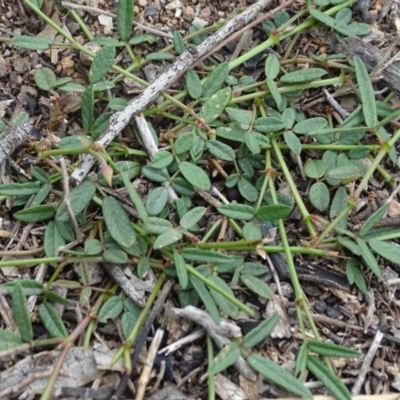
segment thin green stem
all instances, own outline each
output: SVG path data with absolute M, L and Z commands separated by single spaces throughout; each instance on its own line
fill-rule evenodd
M 372 164 L 364 176 L 355 192 L 354 197 L 357 201 L 358 200 L 362 192 L 368 183 L 369 180 L 377 168 L 380 164 L 382 160 L 387 154 L 391 147 L 395 145 L 400 138 L 400 128 L 388 142 L 383 144 L 383 146 L 373 161 Z
M 215 375 L 208 372 L 208 400 L 215 400 Z M 213 364 L 214 355 L 213 348 L 213 342 L 210 336 L 208 334 L 207 337 L 207 346 L 208 366 L 208 371 L 209 371 Z
M 271 144 L 273 148 L 283 173 L 290 188 L 295 201 L 303 217 L 304 222 L 309 232 L 312 237 L 316 237 L 316 233 L 313 226 L 311 221 L 311 217 L 307 209 L 304 204 L 302 199 L 293 180 L 288 167 L 284 159 L 281 151 L 277 143 L 275 138 L 271 138 Z
M 142 328 L 145 323 L 148 316 L 160 290 L 166 279 L 166 276 L 163 272 L 159 277 L 153 289 L 148 298 L 146 303 L 139 316 L 136 323 L 124 344 L 117 352 L 113 358 L 112 365 L 116 363 L 124 353 L 124 349 L 127 347 L 131 348 L 138 337 Z

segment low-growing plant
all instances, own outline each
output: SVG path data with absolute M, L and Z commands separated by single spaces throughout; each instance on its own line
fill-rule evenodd
M 272 52 L 265 60 L 263 81 L 238 72 L 236 68 L 259 53 L 287 39 L 293 47 L 298 34 L 317 24 L 333 29 L 338 39 L 368 33 L 369 25 L 352 22 L 351 1 L 316 1 L 293 16 L 281 11 L 263 25 L 268 39 L 231 62 L 205 64 L 201 74 L 194 68 L 185 73 L 185 90 L 173 96 L 163 92 L 164 101 L 147 109 L 144 116 L 161 115 L 170 122 L 167 134 L 156 135 L 150 124 L 150 133 L 160 150 L 150 158 L 141 146 L 142 138 L 135 128 L 137 140 L 133 146 L 115 142 L 105 149 L 95 143 L 109 123 L 114 111 L 126 107 L 127 99 L 107 96 L 109 92 L 125 77 L 145 86 L 149 84 L 131 73 L 152 61 L 167 62 L 200 44 L 218 25 L 203 30 L 195 26 L 185 38 L 176 30 L 170 47 L 141 59 L 132 52 L 132 47 L 155 40 L 154 35 L 132 36 L 132 0 L 119 0 L 116 37 L 94 37 L 77 14 L 71 11 L 71 15 L 81 26 L 90 41 L 101 46 L 96 54 L 77 42 L 41 12 L 39 1 L 25 0 L 24 4 L 60 33 L 76 51 L 92 57 L 87 86 L 73 82 L 71 78 L 58 78 L 50 68 L 37 69 L 34 80 L 39 90 L 54 97 L 54 108 L 49 127 L 57 131 L 57 122 L 80 110 L 82 134 L 62 138 L 54 149 L 32 145 L 38 156 L 49 162 L 53 169 L 33 165 L 30 172 L 33 180 L 0 185 L 0 196 L 16 198 L 14 204 L 25 205 L 29 196 L 34 198 L 28 207 L 12 213 L 15 219 L 24 223 L 45 223 L 43 258 L 0 261 L 0 267 L 46 263 L 58 265 L 46 286 L 28 279 L 3 285 L 10 294 L 19 335 L 0 329 L 0 350 L 7 350 L 27 342 L 36 347 L 44 341 L 34 340 L 31 320 L 24 297 L 34 294 L 40 297 L 39 316 L 50 336 L 67 341 L 69 333 L 51 302 L 66 302 L 50 289 L 52 283 L 81 292 L 80 303 L 87 308 L 86 339 L 87 344 L 96 325 L 110 318 L 120 318 L 125 342 L 116 358 L 130 351 L 152 303 L 164 279 L 176 279 L 179 284 L 178 297 L 182 306 L 202 304 L 218 324 L 222 315 L 235 319 L 241 311 L 253 318 L 254 311 L 236 297 L 238 287 L 244 288 L 254 295 L 269 299 L 273 297 L 273 291 L 262 278 L 269 268 L 255 257 L 277 252 L 285 255 L 294 290 L 299 324 L 304 342 L 299 352 L 294 376 L 269 359 L 258 354 L 255 347 L 271 333 L 279 317 L 275 315 L 263 322 L 240 341 L 231 341 L 209 364 L 209 378 L 231 366 L 242 354 L 253 369 L 269 380 L 302 397 L 311 398 L 312 394 L 302 383 L 308 369 L 338 399 L 350 399 L 349 392 L 332 370 L 328 357 L 356 357 L 358 353 L 344 347 L 323 342 L 308 309 L 294 264 L 294 254 L 303 254 L 312 257 L 346 257 L 345 268 L 348 281 L 363 293 L 368 289 L 365 276 L 370 271 L 380 278 L 379 257 L 398 264 L 400 249 L 392 241 L 400 236 L 395 228 L 373 228 L 387 213 L 389 204 L 385 203 L 362 223 L 358 232 L 349 228 L 349 215 L 364 194 L 371 178 L 381 175 L 390 188 L 396 185 L 381 161 L 397 162 L 395 143 L 399 140 L 400 131 L 391 132 L 389 122 L 400 114 L 385 101 L 377 101 L 366 67 L 358 56 L 348 61 L 340 53 L 327 57 L 289 58 L 290 51 L 280 59 Z M 67 282 L 59 277 L 65 265 L 75 263 L 83 265 L 90 262 L 130 265 L 140 279 L 151 269 L 162 278 L 146 307 L 136 304 L 115 289 L 103 291 L 93 307 L 89 296 L 96 290 L 85 282 Z M 334 121 L 328 111 L 312 118 L 297 107 L 297 100 L 309 90 L 349 85 L 357 90 L 360 105 L 343 121 Z M 70 156 L 69 173 L 79 167 L 78 155 L 92 155 L 101 165 L 96 179 L 92 174 L 71 190 L 67 204 L 61 197 L 56 203 L 49 201 L 50 191 L 60 186 L 63 176 L 57 164 L 60 157 Z M 238 191 L 238 201 L 213 202 L 212 211 L 198 201 L 197 194 L 213 190 L 216 175 L 228 191 Z M 290 245 L 285 222 L 294 210 L 299 212 L 305 227 L 301 245 Z M 58 45 L 47 39 L 21 36 L 10 40 L 11 44 L 27 49 L 43 51 Z M 304 161 L 304 176 L 310 188 L 305 194 L 299 191 L 288 156 Z M 131 182 L 139 176 L 151 183 L 147 198 L 143 197 Z M 116 53 L 126 51 L 131 57 L 131 65 L 126 68 L 114 64 Z M 262 225 L 277 228 L 280 245 L 268 242 Z M 66 245 L 78 239 L 71 212 L 86 239 L 72 250 Z M 129 198 L 123 200 L 106 191 L 108 186 L 125 188 Z M 216 220 L 204 230 L 204 220 L 211 211 Z M 278 179 L 289 188 L 284 194 L 277 190 Z M 224 240 L 228 226 L 235 234 L 234 240 Z M 311 327 L 315 339 L 310 340 L 305 331 L 305 324 Z M 49 385 L 41 399 L 49 399 L 51 389 Z

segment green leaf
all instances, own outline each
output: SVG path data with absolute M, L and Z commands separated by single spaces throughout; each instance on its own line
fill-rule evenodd
M 248 364 L 267 379 L 272 382 L 284 388 L 284 389 L 296 394 L 304 398 L 312 399 L 313 397 L 312 393 L 301 382 L 296 379 L 289 373 L 284 369 L 272 361 L 263 357 L 258 354 L 252 354 L 247 358 Z
M 339 236 L 337 239 L 338 243 L 344 247 L 345 247 L 350 250 L 353 254 L 357 255 L 361 255 L 361 251 L 357 244 L 351 240 L 346 237 Z
M 47 290 L 43 290 L 43 296 L 49 300 L 53 302 L 59 303 L 64 305 L 68 305 L 69 304 L 69 300 L 64 297 L 53 291 Z
M 120 249 L 114 248 L 109 248 L 103 252 L 103 256 L 104 260 L 109 262 L 112 263 L 117 263 L 122 264 L 126 263 L 128 258 L 126 252 Z
M 244 225 L 242 229 L 244 238 L 247 240 L 261 240 L 262 238 L 262 233 L 260 228 L 258 224 L 256 224 L 253 222 L 249 222 Z
M 347 261 L 346 266 L 346 272 L 347 278 L 350 284 L 356 284 L 356 285 L 360 291 L 364 294 L 367 292 L 367 285 L 363 274 L 359 267 L 358 260 L 352 257 Z
M 338 378 L 334 372 L 329 369 L 315 358 L 309 355 L 307 362 L 307 367 L 312 374 L 320 381 L 323 383 L 323 384 L 336 399 L 341 400 L 351 400 L 351 396 L 343 382 Z
M 211 250 L 206 250 L 194 248 L 185 248 L 181 251 L 181 255 L 187 260 L 196 262 L 215 263 L 225 263 L 233 261 L 233 257 L 228 255 Z
M 55 85 L 56 81 L 56 77 L 55 73 L 49 68 L 46 67 L 35 70 L 35 74 L 34 77 L 36 85 L 42 90 L 47 91 L 51 90 Z
M 56 256 L 57 250 L 59 247 L 65 245 L 65 240 L 61 235 L 54 221 L 50 221 L 47 225 L 44 236 L 44 250 L 47 257 L 52 257 Z
M 182 238 L 182 232 L 177 229 L 168 229 L 159 236 L 158 236 L 153 245 L 153 248 L 157 250 L 158 249 L 165 247 L 178 241 Z
M 232 121 L 236 121 L 242 124 L 249 125 L 251 122 L 253 117 L 251 111 L 243 110 L 236 108 L 230 107 L 226 107 L 225 110 L 231 119 Z
M 347 36 L 362 36 L 366 35 L 371 32 L 371 25 L 366 23 L 353 23 L 343 27 L 343 31 L 347 31 Z
M 260 343 L 268 337 L 271 333 L 280 319 L 279 314 L 275 313 L 271 316 L 266 320 L 265 320 L 256 327 L 246 334 L 243 340 L 243 348 L 249 349 L 255 346 Z
M 122 40 L 127 41 L 131 37 L 132 33 L 132 26 L 134 18 L 133 15 L 133 0 L 118 0 L 117 17 L 117 31 L 119 36 Z
M 208 140 L 206 146 L 209 151 L 215 158 L 227 161 L 231 161 L 235 160 L 235 153 L 233 149 L 228 145 L 224 143 L 220 142 L 216 140 Z
M 98 51 L 94 58 L 90 69 L 89 76 L 89 80 L 91 84 L 98 82 L 105 77 L 109 69 L 113 64 L 116 53 L 115 47 L 111 46 L 105 46 Z M 128 2 L 130 0 L 123 0 Z
M 306 135 L 313 133 L 326 127 L 328 123 L 328 121 L 324 118 L 320 117 L 316 117 L 314 118 L 310 118 L 302 121 L 298 123 L 294 126 L 294 132 L 298 134 L 308 134 Z
M 157 41 L 159 39 L 154 35 L 149 33 L 145 33 L 145 34 L 136 35 L 129 40 L 129 44 L 134 45 L 144 42 L 148 42 L 152 43 Z
M 98 314 L 98 321 L 102 323 L 104 323 L 110 318 L 114 319 L 118 317 L 122 311 L 123 309 L 123 302 L 119 296 L 113 296 L 104 303 L 101 308 Z
M 150 269 L 150 262 L 148 258 L 149 257 L 142 257 L 139 262 L 137 268 L 137 273 L 139 278 L 142 278 Z
M 182 154 L 190 150 L 194 144 L 195 136 L 193 132 L 193 131 L 189 132 L 188 132 L 181 135 L 175 140 L 174 145 L 174 149 L 177 155 Z
M 108 103 L 108 107 L 113 110 L 117 111 L 121 111 L 125 109 L 128 104 L 127 100 L 120 98 L 114 98 Z
M 281 94 L 279 90 L 278 86 L 275 81 L 274 81 L 269 78 L 267 80 L 267 85 L 269 89 L 271 94 L 277 105 L 278 110 L 282 110 L 286 107 L 286 103 L 285 99 Z
M 269 268 L 265 265 L 261 263 L 257 262 L 244 262 L 241 268 L 240 273 L 240 274 L 245 275 L 258 276 L 266 274 L 269 270 Z
M 262 297 L 267 299 L 271 299 L 272 298 L 274 294 L 270 287 L 265 283 L 258 278 L 255 277 L 251 275 L 241 275 L 240 278 L 243 283 L 251 290 L 255 293 Z
M 189 94 L 192 99 L 197 99 L 201 97 L 203 89 L 201 85 L 201 81 L 199 77 L 195 71 L 190 69 L 189 69 L 186 74 L 186 87 Z
M 273 117 L 260 117 L 255 120 L 254 128 L 258 131 L 264 133 L 269 133 L 278 132 L 284 129 L 284 125 L 281 119 L 280 119 Z
M 41 187 L 40 183 L 36 182 L 27 182 L 25 183 L 16 183 L 4 184 L 0 185 L 0 195 L 11 196 L 28 196 L 34 194 L 35 194 L 39 191 Z
M 0 329 L 0 352 L 10 350 L 19 346 L 23 343 L 20 337 L 20 336 L 17 335 L 13 333 L 8 330 L 2 329 Z
M 145 224 L 148 218 L 148 214 L 144 205 L 141 198 L 137 192 L 135 188 L 131 183 L 130 180 L 132 177 L 133 172 L 130 169 L 126 174 L 123 168 L 119 170 L 123 183 L 126 188 L 130 198 L 135 206 L 140 218 Z
M 36 166 L 33 166 L 31 169 L 31 173 L 32 177 L 43 183 L 47 183 L 49 181 L 49 177 L 47 173 L 41 168 Z M 5 185 L 1 185 L 0 188 L 0 194 L 1 192 L 1 191 Z
M 55 211 L 54 207 L 49 205 L 39 205 L 22 210 L 14 214 L 15 218 L 20 221 L 29 223 L 42 221 L 50 218 L 54 215 Z
M 131 333 L 138 319 L 138 317 L 132 312 L 124 312 L 121 318 L 121 326 L 123 334 L 125 339 L 127 339 Z
M 205 213 L 207 209 L 204 207 L 195 207 L 184 215 L 180 220 L 180 224 L 183 228 L 188 229 L 192 228 L 201 219 Z
M 134 230 L 127 214 L 119 202 L 115 198 L 108 196 L 103 199 L 102 208 L 104 220 L 107 227 L 108 231 L 113 239 L 119 244 L 124 247 L 130 247 L 135 242 L 136 238 L 136 234 Z
M 146 60 L 170 60 L 174 59 L 174 55 L 170 53 L 164 52 L 152 52 L 154 53 L 149 53 L 146 57 L 145 56 Z
M 390 243 L 383 241 L 375 239 L 370 239 L 369 242 L 369 246 L 378 254 L 385 259 L 390 261 L 395 264 L 399 265 L 400 263 L 400 247 L 395 244 Z
M 273 205 L 266 205 L 261 207 L 257 210 L 256 215 L 262 222 L 273 221 L 287 217 L 290 213 L 292 209 L 292 207 L 287 205 L 281 204 L 275 204 Z
M 297 155 L 300 155 L 302 149 L 300 140 L 299 139 L 293 132 L 289 131 L 288 131 L 284 133 L 284 139 L 289 148 Z
M 274 54 L 269 54 L 266 60 L 265 67 L 265 74 L 268 79 L 273 80 L 279 75 L 280 69 L 280 63 L 278 57 Z
M 248 180 L 243 177 L 239 179 L 237 185 L 240 193 L 246 200 L 250 202 L 254 202 L 258 200 L 259 193 L 255 186 L 251 184 Z
M 210 180 L 207 174 L 201 168 L 196 165 L 186 161 L 179 164 L 179 169 L 182 174 L 186 180 L 194 186 L 206 191 L 210 190 L 211 184 Z
M 389 203 L 385 204 L 368 217 L 368 218 L 363 224 L 360 229 L 359 236 L 362 238 L 367 235 L 372 228 L 385 216 L 389 208 Z
M 53 307 L 47 302 L 43 302 L 39 307 L 38 311 L 41 319 L 47 331 L 52 337 L 57 338 L 66 338 L 68 335 L 65 327 L 61 319 Z
M 31 207 L 40 205 L 47 197 L 51 189 L 51 185 L 46 183 L 47 184 L 44 184 L 36 195 L 31 204 Z
M 100 241 L 97 239 L 95 239 L 90 237 L 85 241 L 84 246 L 84 251 L 86 255 L 97 255 L 102 253 L 103 249 L 103 248 Z
M 360 247 L 361 254 L 365 262 L 378 278 L 381 277 L 381 271 L 379 266 L 373 254 L 372 253 L 364 240 L 360 238 L 357 238 L 357 242 L 359 249 Z
M 173 159 L 173 157 L 169 152 L 165 151 L 158 151 L 154 156 L 150 164 L 149 164 L 152 168 L 157 169 L 161 169 L 166 167 L 172 163 Z
M 286 83 L 290 84 L 295 83 L 301 83 L 314 81 L 322 76 L 328 74 L 324 69 L 316 68 L 309 68 L 307 69 L 302 69 L 292 72 L 286 74 L 281 76 L 280 80 L 282 83 Z
M 194 195 L 194 189 L 192 185 L 183 178 L 179 177 L 175 177 L 172 182 L 172 186 L 179 195 L 190 196 Z
M 115 83 L 114 83 L 111 81 L 102 81 L 95 83 L 93 87 L 95 92 L 101 92 L 112 89 L 115 87 Z
M 94 90 L 93 85 L 88 85 L 83 95 L 82 100 L 81 112 L 82 124 L 85 130 L 88 132 L 91 130 L 94 120 Z M 84 148 L 85 146 L 80 145 Z M 59 147 L 60 149 L 60 144 Z
M 359 160 L 364 158 L 368 156 L 370 154 L 370 150 L 368 147 L 358 146 L 354 148 L 353 148 L 348 151 L 348 157 L 351 159 L 355 159 Z
M 47 50 L 52 43 L 52 41 L 49 37 L 41 38 L 22 35 L 21 35 L 19 36 L 15 36 L 11 38 L 10 43 L 15 46 L 31 50 Z
M 157 215 L 161 213 L 161 212 L 167 204 L 169 199 L 168 190 L 164 187 L 159 187 L 150 192 L 150 193 L 147 198 L 146 203 L 146 208 L 147 212 L 151 215 Z
M 324 342 L 317 340 L 313 339 L 308 341 L 309 350 L 321 356 L 332 357 L 355 358 L 359 357 L 360 353 L 354 350 L 338 345 L 332 343 Z
M 92 39 L 92 42 L 99 44 L 101 46 L 113 46 L 117 47 L 119 46 L 123 46 L 124 44 L 123 42 L 118 40 L 111 37 L 101 36 L 99 36 Z
M 180 284 L 182 289 L 186 289 L 187 285 L 188 287 L 189 279 L 185 261 L 183 257 L 174 249 L 174 261 L 179 281 Z
M 209 290 L 211 294 L 219 308 L 225 313 L 232 318 L 237 318 L 239 310 L 237 306 L 235 305 L 225 297 L 219 293 L 212 289 Z M 224 280 L 217 276 L 210 276 L 208 279 L 215 284 L 226 293 L 230 294 L 230 296 L 234 298 L 235 296 L 231 288 L 227 284 Z
M 369 77 L 368 71 L 363 62 L 359 56 L 355 55 L 353 59 L 356 75 L 357 80 L 359 87 L 362 105 L 362 109 L 366 124 L 370 128 L 374 128 L 378 124 L 376 103 L 374 91 L 371 81 Z
M 205 306 L 213 319 L 218 325 L 220 322 L 220 316 L 216 305 L 214 300 L 207 289 L 203 282 L 193 276 L 190 276 L 190 280 L 194 288 L 200 297 Z
M 325 210 L 329 207 L 330 199 L 330 193 L 328 188 L 325 183 L 321 182 L 317 182 L 312 185 L 310 189 L 309 194 L 310 201 L 314 207 L 321 211 L 321 212 Z
M 231 88 L 228 87 L 220 90 L 207 99 L 203 105 L 201 109 L 199 114 L 201 118 L 203 118 L 206 122 L 210 123 L 217 119 L 219 115 L 223 112 L 230 99 L 231 93 Z
M 15 287 L 18 282 L 22 287 L 25 296 L 40 295 L 42 294 L 44 286 L 42 283 L 32 279 L 22 279 L 24 280 L 13 281 L 4 283 L 4 288 L 8 293 L 12 294 Z
M 173 226 L 171 222 L 165 219 L 154 217 L 149 217 L 146 222 L 144 226 L 144 228 L 147 232 L 155 234 L 161 234 L 170 229 L 174 227 Z
M 90 202 L 96 191 L 96 186 L 91 182 L 85 179 L 80 185 L 73 189 L 70 193 L 70 200 L 72 211 L 76 215 L 82 212 L 87 207 Z M 69 215 L 66 208 L 64 203 L 62 203 L 57 210 L 55 218 L 57 222 L 62 222 L 69 221 Z
M 102 114 L 96 119 L 91 127 L 92 137 L 96 141 L 101 134 L 104 130 L 105 130 L 109 123 L 110 118 L 112 114 L 111 112 L 106 112 Z
M 282 116 L 282 120 L 286 129 L 290 129 L 292 128 L 295 121 L 295 113 L 293 109 L 291 108 L 287 108 L 283 111 Z
M 222 63 L 217 66 L 207 78 L 203 85 L 202 92 L 202 97 L 207 99 L 217 92 L 221 85 L 223 84 L 229 73 L 230 68 L 228 63 Z
M 332 204 L 330 210 L 330 218 L 332 219 L 336 217 L 337 217 L 342 210 L 346 208 L 348 201 L 348 196 L 345 188 L 341 186 L 341 187 L 338 188 L 332 201 Z
M 173 41 L 175 50 L 179 55 L 183 53 L 185 49 L 185 43 L 183 38 L 180 32 L 176 29 L 173 33 Z
M 252 219 L 254 216 L 254 210 L 251 206 L 243 204 L 237 204 L 234 203 L 230 204 L 225 204 L 219 207 L 218 208 L 218 212 L 221 214 L 233 219 L 238 220 L 244 220 L 248 221 Z
M 340 166 L 332 169 L 327 173 L 327 177 L 341 180 L 348 179 L 353 179 L 359 177 L 363 171 L 358 167 L 354 165 L 350 164 L 345 166 Z
M 237 343 L 232 341 L 227 345 L 225 346 L 213 360 L 211 366 L 208 370 L 208 375 L 215 375 L 225 370 L 236 362 L 239 358 L 241 354 L 240 349 Z
M 20 282 L 17 282 L 14 288 L 12 295 L 12 307 L 14 319 L 19 331 L 21 338 L 22 342 L 28 342 L 32 341 L 33 337 L 33 332 L 32 325 L 29 312 L 27 307 L 26 300 L 23 288 Z
M 308 349 L 306 343 L 303 342 L 298 353 L 294 375 L 297 376 L 305 374 L 306 370 L 306 366 L 308 357 Z
M 233 122 L 227 126 L 217 127 L 216 132 L 217 136 L 225 139 L 241 143 L 245 142 L 244 141 L 244 136 L 246 132 L 245 130 L 241 128 L 241 124 L 237 122 Z

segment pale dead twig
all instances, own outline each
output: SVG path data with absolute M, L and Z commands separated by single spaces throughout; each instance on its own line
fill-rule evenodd
M 192 343 L 196 340 L 204 336 L 205 332 L 205 330 L 203 329 L 199 329 L 188 335 L 165 347 L 159 351 L 159 354 L 162 354 L 169 355 L 176 351 L 180 348 L 190 343 Z
M 164 329 L 158 328 L 152 342 L 149 348 L 148 354 L 138 383 L 138 387 L 135 400 L 142 400 L 145 394 L 145 390 L 150 379 L 151 372 L 157 353 L 159 347 L 164 333 Z
M 160 93 L 198 61 L 201 57 L 209 52 L 222 41 L 246 25 L 260 14 L 264 8 L 268 6 L 272 0 L 259 0 L 242 13 L 231 20 L 213 35 L 208 38 L 195 49 L 197 51 L 186 51 L 179 56 L 173 64 L 150 85 L 122 111 L 114 114 L 111 118 L 108 126 L 96 143 L 100 146 L 106 146 L 126 127 L 133 115 L 137 115 L 148 107 L 149 104 L 156 100 Z M 85 155 L 83 159 L 73 173 L 71 177 L 80 183 L 90 170 L 94 162 L 94 158 L 90 155 Z
M 145 345 L 147 336 L 153 324 L 155 319 L 161 311 L 165 303 L 166 298 L 172 289 L 173 283 L 172 281 L 167 281 L 164 285 L 154 305 L 145 325 L 144 325 L 138 338 L 133 352 L 131 356 L 131 365 L 135 365 L 138 357 L 144 345 Z M 130 376 L 125 372 L 114 394 L 111 398 L 111 400 L 117 400 L 121 397 L 125 390 L 130 380 Z
M 17 127 L 12 127 L 0 141 L 0 164 L 9 156 L 15 151 L 15 149 L 25 142 L 26 142 L 29 137 L 29 135 L 33 128 L 33 124 L 28 122 Z
M 35 281 L 42 283 L 43 283 L 45 276 L 47 271 L 48 265 L 47 263 L 44 263 L 40 264 L 36 271 Z M 27 307 L 29 312 L 32 313 L 34 309 L 36 303 L 37 297 L 37 295 L 31 295 L 27 300 Z
M 220 323 L 218 326 L 207 312 L 192 306 L 187 306 L 182 309 L 172 308 L 171 311 L 175 316 L 186 318 L 193 321 L 207 330 L 208 333 L 215 343 L 221 349 L 229 343 L 231 338 L 241 338 L 242 334 L 239 327 L 232 323 L 221 319 Z M 257 377 L 253 370 L 248 365 L 245 359 L 241 355 L 234 365 L 239 372 L 248 380 L 255 381 Z
M 326 97 L 326 99 L 330 105 L 334 108 L 344 121 L 347 117 L 351 114 L 340 106 L 340 105 L 334 98 L 327 90 L 323 88 L 322 90 Z
M 49 371 L 35 372 L 30 374 L 28 377 L 23 380 L 17 385 L 9 387 L 6 389 L 0 392 L 0 398 L 6 398 L 6 396 L 18 394 L 22 389 L 38 379 L 46 378 L 50 376 L 52 371 L 50 369 Z
M 366 355 L 358 375 L 357 379 L 352 388 L 351 392 L 352 396 L 358 395 L 360 391 L 361 387 L 370 368 L 370 366 L 374 358 L 383 337 L 383 332 L 377 331 L 374 339 L 370 346 L 370 347 Z
M 104 266 L 108 273 L 124 292 L 128 297 L 141 307 L 145 306 L 145 299 L 143 295 L 135 289 L 133 285 L 131 284 L 129 280 L 125 275 L 121 267 L 116 264 L 105 263 Z
M 159 151 L 157 146 L 145 119 L 144 115 L 141 113 L 134 117 L 138 130 L 143 142 L 146 151 L 149 155 L 151 159 L 155 156 L 155 154 Z M 171 185 L 167 182 L 165 182 L 164 185 L 167 189 L 170 201 L 175 200 L 178 198 L 177 194 Z

